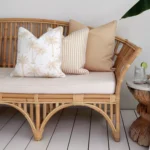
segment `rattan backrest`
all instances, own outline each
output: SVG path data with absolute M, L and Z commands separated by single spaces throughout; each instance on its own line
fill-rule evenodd
M 0 67 L 14 67 L 16 63 L 17 49 L 18 31 L 19 27 L 24 27 L 30 31 L 37 37 L 38 37 L 47 31 L 48 27 L 54 28 L 58 26 L 62 26 L 64 29 L 64 35 L 67 35 L 68 31 L 68 24 L 67 22 L 51 20 L 35 19 L 16 19 L 10 18 L 12 19 L 0 19 Z
M 5 19 L 0 19 L 0 67 L 14 67 L 16 63 L 17 52 L 17 48 L 18 32 L 19 27 L 24 27 L 30 31 L 37 37 L 38 37 L 47 31 L 48 27 L 54 28 L 58 26 L 62 26 L 64 29 L 64 35 L 66 35 L 68 34 L 68 30 L 69 24 L 68 22 L 52 20 L 40 19 L 29 19 L 11 18 L 7 18 Z M 134 52 L 136 52 L 137 47 L 132 44 L 128 45 L 128 43 L 126 40 L 116 37 L 116 43 L 115 50 L 114 59 L 116 60 L 114 64 L 115 69 L 118 65 L 122 65 L 117 63 L 119 59 L 125 60 L 123 59 L 127 60 L 126 61 L 122 61 L 122 63 L 126 63 L 128 59 L 130 55 L 134 54 Z M 121 49 L 123 49 L 124 57 L 125 58 L 120 57 L 123 56 L 119 54 L 120 50 Z M 119 45 L 123 44 L 123 48 L 121 48 L 119 50 Z

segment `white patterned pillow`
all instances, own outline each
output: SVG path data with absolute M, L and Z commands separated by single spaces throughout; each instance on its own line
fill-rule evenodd
M 37 39 L 33 34 L 26 29 L 22 27 L 19 28 L 18 37 L 18 46 L 17 59 L 17 63 L 14 70 L 11 74 L 11 76 L 33 77 L 65 77 L 65 75 L 61 70 L 61 57 L 62 37 L 63 29 L 62 27 L 58 27 L 50 30 Z

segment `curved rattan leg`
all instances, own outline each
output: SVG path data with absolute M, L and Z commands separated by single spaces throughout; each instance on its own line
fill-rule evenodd
M 101 114 L 106 120 L 109 125 L 110 129 L 111 127 L 112 135 L 113 137 L 116 142 L 119 142 L 120 140 L 120 118 L 119 120 L 120 116 L 120 111 L 119 104 L 116 104 L 115 108 L 117 108 L 113 111 L 115 111 L 115 113 L 111 112 L 114 114 L 115 114 L 115 119 L 116 117 L 115 122 L 116 126 L 115 128 L 113 117 L 112 119 L 109 117 L 108 117 L 107 113 L 103 111 L 97 107 L 92 105 L 90 106 L 89 107 L 95 110 Z
M 32 130 L 32 131 L 36 130 L 34 123 L 27 112 L 25 110 L 14 104 L 6 103 L 2 103 L 3 105 L 7 105 L 12 107 L 19 111 L 27 120 Z
M 34 136 L 35 140 L 40 140 L 42 137 L 42 133 L 38 130 L 40 129 L 36 129 L 38 128 L 36 127 L 34 122 L 32 118 L 27 111 L 27 107 L 26 104 L 16 104 L 6 103 L 2 103 L 3 105 L 7 105 L 12 107 L 19 111 L 22 115 L 23 113 L 23 115 L 27 120 L 30 126 Z M 37 111 L 36 117 L 37 116 L 39 116 L 38 113 L 41 113 Z
M 118 127 L 118 131 L 115 127 L 114 122 L 113 124 L 113 119 L 110 118 L 108 114 L 98 107 L 94 105 L 89 104 L 85 104 L 81 105 L 82 104 L 76 104 L 75 106 L 85 106 L 90 108 L 98 112 L 99 113 L 105 118 L 109 125 L 112 131 L 114 139 L 116 140 L 114 141 L 119 141 L 120 139 L 120 128 L 119 130 L 120 124 L 118 119 L 115 120 L 119 122 L 116 122 L 116 126 Z M 41 132 L 37 133 L 37 138 L 40 134 L 40 139 L 41 137 L 43 132 L 46 125 L 52 116 L 59 111 L 65 108 L 72 106 L 74 106 L 73 104 L 62 104 L 64 105 L 59 105 L 61 106 L 57 107 L 50 112 L 45 118 L 42 123 L 40 129 L 40 131 Z M 116 116 L 120 114 L 121 113 L 116 113 Z M 38 137 L 37 139 L 35 135 L 35 139 L 38 140 Z M 119 112 L 119 110 L 117 107 L 117 111 Z
M 120 131 L 112 131 L 112 135 L 115 141 L 118 142 L 120 141 Z
M 26 103 L 20 104 L 11 104 L 9 103 L 5 105 L 7 105 L 11 106 L 16 109 L 23 114 L 29 123 L 31 127 L 34 137 L 35 140 L 38 141 L 42 139 L 42 136 L 46 125 L 52 116 L 58 112 L 59 111 L 65 108 L 72 106 L 74 106 L 73 104 L 67 104 L 55 105 L 55 107 L 53 107 L 53 109 L 48 112 L 48 111 L 43 109 L 43 115 L 44 113 L 42 120 L 41 119 L 41 115 L 40 110 L 42 110 L 40 106 L 44 104 L 38 104 L 40 103 L 35 104 L 35 107 L 34 106 L 33 108 L 33 104 L 27 104 L 31 107 L 30 108 L 29 110 Z M 103 110 L 102 108 L 98 107 L 98 105 L 92 104 L 75 104 L 75 106 L 84 106 L 88 107 L 96 111 L 102 115 L 105 118 L 109 125 L 112 131 L 115 141 L 119 141 L 120 139 L 120 120 L 117 118 L 120 118 L 120 111 L 118 107 L 116 107 L 116 128 L 113 122 L 113 110 L 109 117 L 108 112 L 108 106 L 107 109 Z M 48 106 L 44 105 L 44 109 L 45 108 Z M 35 120 L 34 117 L 34 113 L 35 115 Z M 35 112 L 34 109 L 34 107 L 35 108 Z M 48 103 L 47 105 L 49 105 Z M 112 106 L 111 108 L 113 108 Z
M 116 105 L 115 113 L 116 111 L 115 116 L 116 120 L 115 118 L 116 122 L 116 131 L 112 131 L 112 134 L 115 141 L 118 142 L 120 141 L 120 105 L 119 100 Z
M 34 140 L 36 141 L 40 141 L 42 138 L 43 132 L 42 132 L 38 130 L 37 130 L 33 132 Z
M 91 108 L 101 114 L 106 120 L 108 124 L 112 131 L 113 135 L 113 137 L 116 137 L 115 139 L 117 139 L 117 135 L 117 131 L 113 122 L 113 118 L 111 119 L 106 112 L 96 106 L 92 105 L 86 104 L 86 106 Z M 119 123 L 118 121 L 118 125 L 121 125 Z M 120 132 L 119 129 L 118 132 Z M 118 140 L 114 140 L 116 141 Z M 116 123 L 117 125 L 117 122 Z
M 45 127 L 50 119 L 51 119 L 51 117 L 59 111 L 65 108 L 72 106 L 72 104 L 64 104 L 62 105 L 61 105 L 52 110 L 45 118 L 41 124 L 40 131 L 39 129 L 40 133 L 41 135 L 44 131 Z
M 33 132 L 34 138 L 36 141 L 40 141 L 42 138 L 42 134 L 44 133 L 40 131 L 41 122 L 40 119 L 41 121 L 40 108 L 40 104 L 38 103 L 39 104 L 35 104 L 35 120 L 36 118 L 35 122 L 36 130 Z

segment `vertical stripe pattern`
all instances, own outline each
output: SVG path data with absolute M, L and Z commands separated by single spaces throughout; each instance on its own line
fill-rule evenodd
M 88 36 L 89 30 L 88 28 L 85 28 L 78 31 L 76 31 L 72 33 L 63 39 L 62 52 L 62 71 L 67 74 L 88 74 L 89 72 L 88 70 L 84 69 L 86 54 L 86 48 Z

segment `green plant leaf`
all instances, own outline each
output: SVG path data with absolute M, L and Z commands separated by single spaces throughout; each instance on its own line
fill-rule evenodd
M 139 2 L 137 2 L 125 15 L 124 14 L 122 18 L 125 18 L 138 15 L 143 12 L 149 9 L 150 9 L 150 0 L 139 0 Z

